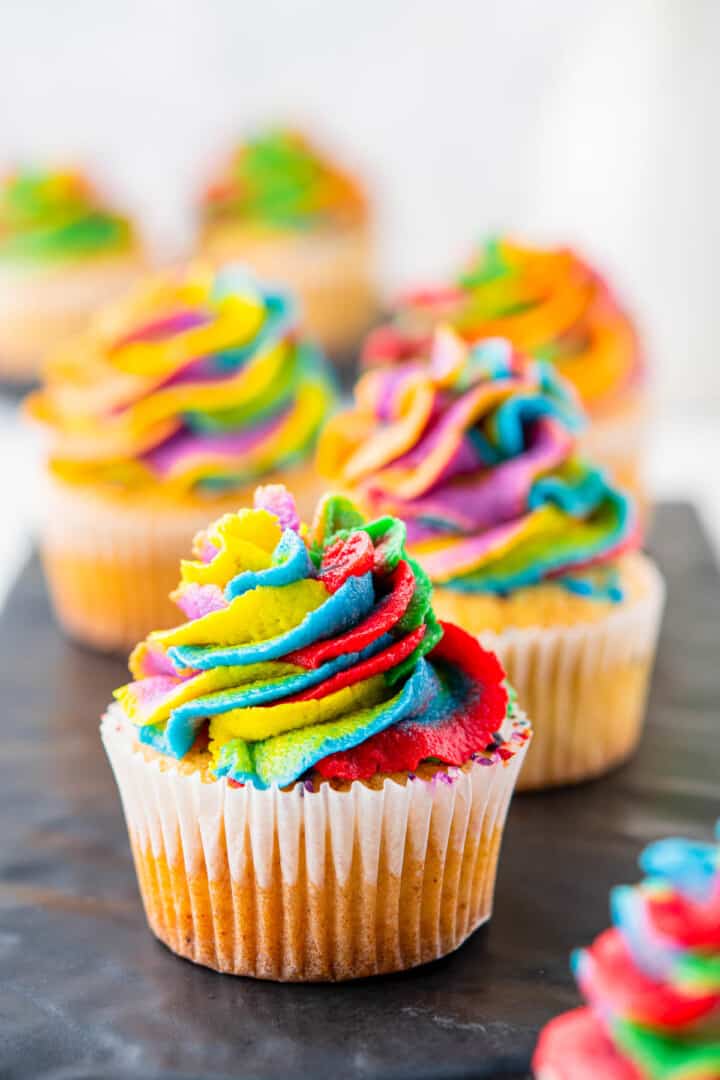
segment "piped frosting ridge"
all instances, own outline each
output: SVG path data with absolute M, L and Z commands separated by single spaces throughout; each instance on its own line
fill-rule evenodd
M 129 666 L 134 680 L 115 694 L 142 742 L 171 757 L 182 758 L 199 745 L 207 745 L 214 777 L 263 788 L 290 784 L 309 775 L 348 781 L 413 769 L 426 760 L 461 766 L 475 757 L 488 763 L 508 761 L 529 736 L 528 724 L 515 714 L 499 661 L 458 628 L 437 622 L 431 607 L 431 582 L 405 551 L 405 529 L 399 521 L 387 516 L 368 522 L 347 499 L 330 495 L 321 502 L 311 529 L 300 524 L 293 499 L 280 485 L 257 490 L 254 508 L 224 516 L 195 538 L 194 558 L 181 564 L 182 579 L 174 598 L 188 620 L 172 630 L 153 633 L 134 650 Z

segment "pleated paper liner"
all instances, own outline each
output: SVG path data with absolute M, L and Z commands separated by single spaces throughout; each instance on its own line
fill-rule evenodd
M 342 980 L 407 969 L 450 953 L 491 916 L 498 854 L 508 806 L 525 753 L 530 728 L 522 713 L 515 713 L 505 748 L 509 757 L 481 755 L 462 768 L 423 766 L 418 774 L 343 785 L 298 783 L 289 789 L 236 788 L 140 747 L 121 709 L 112 705 L 102 724 L 103 740 L 119 786 L 146 915 L 153 933 L 178 955 L 223 972 L 284 981 Z
M 629 757 L 640 741 L 664 600 L 664 587 L 661 575 L 648 559 L 641 559 L 643 582 L 638 599 L 623 603 L 600 621 L 550 627 L 526 627 L 478 634 L 481 644 L 497 653 L 518 696 L 518 702 L 533 724 L 534 736 L 518 785 L 519 791 L 574 783 L 601 775 Z
M 52 477 L 46 483 L 43 501 L 41 551 L 52 602 L 58 621 L 71 636 L 101 651 L 127 652 L 151 631 L 176 625 L 184 617 L 168 596 L 178 583 L 180 558 L 190 558 L 192 537 L 222 514 L 252 505 L 256 483 L 220 497 L 187 496 L 184 500 L 164 497 L 161 489 L 137 493 L 68 483 Z M 297 496 L 301 510 L 311 514 L 322 488 L 310 465 L 262 478 L 263 483 L 286 482 Z
M 126 292 L 146 269 L 146 261 L 139 250 L 66 263 L 63 267 L 13 269 L 0 273 L 0 379 L 25 384 L 38 377 L 47 354 L 63 340 L 79 332 L 93 311 Z

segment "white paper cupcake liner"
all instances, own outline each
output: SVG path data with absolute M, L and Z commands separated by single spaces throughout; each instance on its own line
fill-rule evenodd
M 508 746 L 513 752 L 508 761 L 473 761 L 463 768 L 439 767 L 430 780 L 411 776 L 404 782 L 387 777 L 373 784 L 358 781 L 339 789 L 324 781 L 315 791 L 300 783 L 288 790 L 232 787 L 224 781 L 209 781 L 180 762 L 143 752 L 120 707 L 112 706 L 102 723 L 102 736 L 120 791 L 146 913 L 152 931 L 176 953 L 220 971 L 283 981 L 340 980 L 405 969 L 449 953 L 490 916 L 500 842 L 508 806 L 526 749 L 527 721 L 518 712 Z
M 648 686 L 654 659 L 665 594 L 663 578 L 649 559 L 642 562 L 644 577 L 642 596 L 623 605 L 598 622 L 552 627 L 511 628 L 500 633 L 488 632 L 478 635 L 482 645 L 497 653 L 518 696 L 518 701 L 533 725 L 534 737 L 517 788 L 523 790 L 571 783 L 597 776 L 626 759 L 636 747 L 642 732 Z

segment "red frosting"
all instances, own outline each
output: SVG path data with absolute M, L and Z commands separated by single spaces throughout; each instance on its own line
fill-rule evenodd
M 643 1080 L 643 1076 L 632 1064 L 620 1055 L 594 1015 L 589 1008 L 580 1008 L 555 1018 L 542 1031 L 533 1060 L 533 1068 L 535 1075 L 541 1074 L 546 1062 L 551 1064 L 553 1080 Z
M 461 765 L 468 761 L 473 753 L 485 750 L 504 721 L 507 711 L 508 699 L 504 672 L 496 656 L 482 648 L 474 637 L 450 623 L 442 623 L 443 637 L 430 655 L 430 660 L 447 661 L 460 668 L 468 677 L 472 687 L 465 701 L 451 716 L 436 723 L 424 724 L 407 722 L 387 728 L 353 748 L 324 758 L 315 767 L 322 777 L 353 781 L 368 778 L 378 773 L 411 772 L 424 760 L 435 759 L 449 765 Z M 501 757 L 511 757 L 513 752 L 501 746 L 497 751 Z
M 322 698 L 394 667 L 407 657 L 420 643 L 426 633 L 426 626 L 423 624 L 415 630 L 372 657 L 346 670 L 340 672 L 318 685 L 287 698 L 286 701 L 302 701 Z
M 358 531 L 343 539 L 338 539 L 324 551 L 319 576 L 330 593 L 335 593 L 350 576 L 361 576 L 373 570 L 375 552 L 372 540 L 366 532 Z
M 429 343 L 431 339 L 429 334 L 416 335 L 402 334 L 391 326 L 377 328 L 369 334 L 363 347 L 362 354 L 362 362 L 367 365 L 399 362 L 416 359 L 419 354 Z
M 712 899 L 708 904 L 699 904 L 677 892 L 666 896 L 654 896 L 649 898 L 647 908 L 648 915 L 654 927 L 659 934 L 675 942 L 684 948 L 703 948 L 711 950 L 720 950 L 720 896 Z
M 689 1024 L 713 1012 L 718 1006 L 718 994 L 694 994 L 674 990 L 670 985 L 654 981 L 638 969 L 619 930 L 612 928 L 600 935 L 586 953 L 580 980 L 582 988 L 590 1000 L 612 1000 L 614 1009 L 635 1023 L 664 1027 Z
M 378 603 L 369 616 L 343 635 L 338 637 L 321 641 L 288 654 L 287 661 L 305 668 L 315 669 L 322 664 L 340 655 L 353 652 L 359 652 L 383 634 L 391 630 L 401 619 L 408 607 L 415 591 L 415 580 L 412 570 L 407 562 L 404 560 L 399 562 L 390 579 L 391 591 Z

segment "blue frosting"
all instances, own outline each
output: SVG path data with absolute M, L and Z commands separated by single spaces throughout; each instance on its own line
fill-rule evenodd
M 557 420 L 565 427 L 572 431 L 578 430 L 583 424 L 575 408 L 567 403 L 548 397 L 540 397 L 536 394 L 528 395 L 516 395 L 509 398 L 497 408 L 492 420 L 497 444 L 507 457 L 517 456 L 525 449 L 526 435 L 526 427 L 529 423 L 548 417 Z
M 555 582 L 574 594 L 597 600 L 604 600 L 613 603 L 618 603 L 623 600 L 624 594 L 619 573 L 615 567 L 609 567 L 598 577 L 593 578 L 584 576 L 580 573 L 570 576 L 557 577 Z
M 228 583 L 225 589 L 225 596 L 229 601 L 259 586 L 284 586 L 315 575 L 315 571 L 306 547 L 300 536 L 293 529 L 286 529 L 272 555 L 273 566 L 261 571 L 245 571 L 239 574 Z
M 612 921 L 621 931 L 638 966 L 651 976 L 659 980 L 663 979 L 671 962 L 672 955 L 662 950 L 647 921 L 646 913 L 640 892 L 635 888 L 628 886 L 620 886 L 612 890 L 610 897 Z
M 694 900 L 701 902 L 707 901 L 710 897 L 718 871 L 718 846 L 673 838 L 668 838 L 650 845 L 644 850 L 639 860 L 642 870 L 651 878 L 656 877 L 670 883 L 673 887 Z
M 561 475 L 550 475 L 538 478 L 533 483 L 528 496 L 528 505 L 531 510 L 551 502 L 573 517 L 582 518 L 589 514 L 606 499 L 612 499 L 616 505 L 622 509 L 623 526 L 630 511 L 628 498 L 609 484 L 602 470 L 586 465 L 581 475 L 571 480 Z

